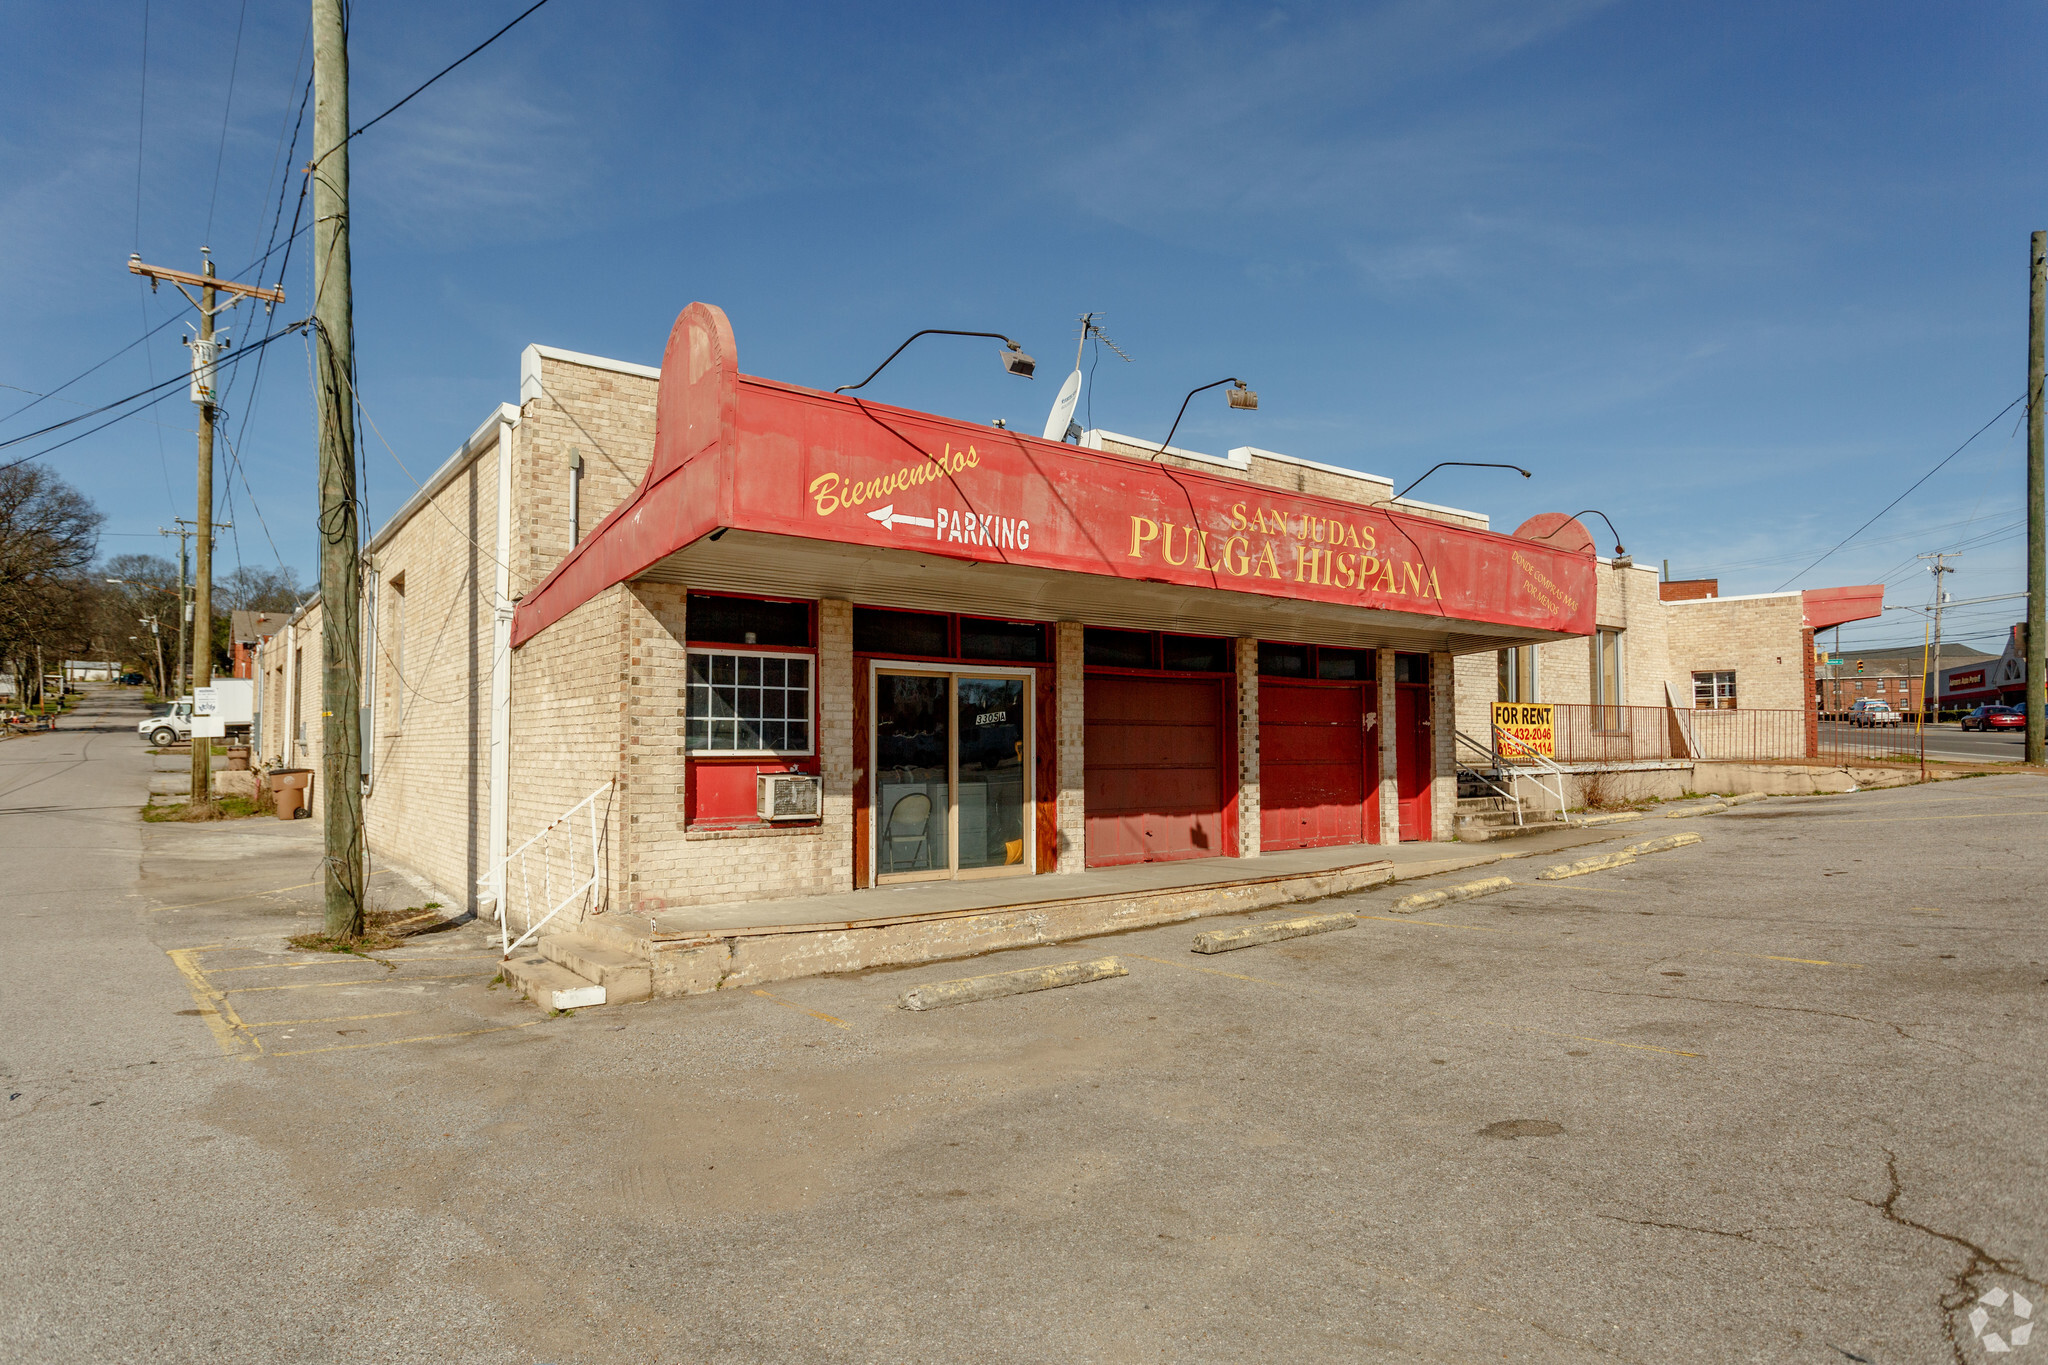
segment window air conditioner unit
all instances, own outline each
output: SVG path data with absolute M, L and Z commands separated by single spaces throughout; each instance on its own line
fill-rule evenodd
M 757 797 L 758 817 L 765 822 L 819 819 L 821 807 L 821 778 L 798 773 L 757 774 Z

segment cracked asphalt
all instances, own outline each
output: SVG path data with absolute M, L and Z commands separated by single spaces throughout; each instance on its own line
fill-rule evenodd
M 308 847 L 291 827 L 137 825 L 149 760 L 108 711 L 101 730 L 0 744 L 0 944 L 10 1025 L 2 1041 L 0 1359 L 30 1361 L 1048 1361 L 2025 1361 L 2020 1303 L 2048 1305 L 2048 1093 L 2047 782 L 2020 774 L 1837 797 L 1772 799 L 1716 816 L 1615 827 L 1615 844 L 1695 828 L 1705 842 L 1554 884 L 1513 861 L 1511 891 L 1408 916 L 1390 910 L 1412 884 L 1315 906 L 1359 912 L 1359 927 L 1211 957 L 1188 951 L 1201 922 L 1058 947 L 547 1018 L 489 988 L 475 927 L 327 977 L 280 941 L 305 925 Z M 1129 977 L 920 1014 L 893 1008 L 910 984 L 1109 954 L 1123 957 Z M 200 1014 L 184 963 L 238 1008 L 246 1030 Z

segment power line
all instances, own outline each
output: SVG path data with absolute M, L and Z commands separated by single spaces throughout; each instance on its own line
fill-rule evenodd
M 156 405 L 170 397 L 170 393 L 163 393 L 149 403 L 118 413 L 104 422 L 37 451 L 0 465 L 0 472 L 32 461 Z M 49 431 L 81 421 L 173 385 L 187 383 L 189 377 L 180 375 L 45 430 Z M 252 353 L 260 355 L 263 347 L 305 324 L 294 325 L 240 349 L 231 357 L 216 362 L 217 367 L 232 367 Z M 11 445 L 43 433 L 33 433 L 0 443 L 0 447 Z
M 139 254 L 142 190 L 144 167 L 144 147 L 146 128 L 146 103 L 148 44 L 150 5 L 149 0 L 144 0 L 143 7 L 141 68 L 138 107 L 138 151 L 136 183 L 134 225 L 135 249 Z
M 149 327 L 145 301 L 143 321 L 146 330 L 137 338 L 88 368 L 29 402 L 0 417 L 1 425 L 49 398 L 53 397 L 105 366 L 179 320 L 183 313 L 174 312 L 162 322 Z M 278 248 L 274 247 L 236 275 L 245 275 L 260 268 Z M 294 236 L 302 235 L 306 228 L 295 229 Z M 145 283 L 139 276 L 137 280 L 139 289 Z M 288 253 L 291 244 L 289 240 L 283 246 Z
M 203 241 L 211 241 L 211 230 L 224 158 L 225 142 L 230 122 L 234 89 L 239 62 L 239 54 L 246 18 L 247 0 L 242 0 L 229 74 L 222 126 L 217 153 L 216 172 L 210 196 L 208 216 Z
M 2027 400 L 2025 394 L 2016 398 L 1980 428 L 1855 531 L 1812 562 L 1779 585 L 1774 591 L 1781 591 L 1830 557 L 1914 491 L 1959 454 L 2014 407 Z
M 507 32 L 545 4 L 548 0 L 536 0 L 533 4 L 489 37 L 377 115 L 358 127 L 348 135 L 348 140 L 352 140 L 403 106 L 416 96 L 493 43 Z

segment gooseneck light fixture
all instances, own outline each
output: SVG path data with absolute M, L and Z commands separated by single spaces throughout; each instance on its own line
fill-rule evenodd
M 1249 389 L 1241 379 L 1230 377 L 1194 388 L 1186 395 L 1166 439 L 1162 442 L 1156 455 L 1167 450 L 1190 401 L 1196 394 L 1226 384 L 1234 385 L 1228 394 L 1229 406 L 1234 409 L 1257 410 L 1258 398 L 1256 392 Z
M 865 378 L 857 383 L 836 387 L 833 392 L 842 393 L 860 389 L 872 380 L 913 342 L 920 337 L 927 335 L 943 335 L 990 338 L 1003 341 L 1006 347 L 1000 354 L 1006 372 L 1028 378 L 1032 377 L 1035 367 L 1034 359 L 1022 351 L 1018 343 L 1002 334 L 976 331 L 960 331 L 944 329 L 923 329 L 908 338 Z
M 1511 469 L 1520 474 L 1526 479 L 1532 477 L 1531 472 L 1518 466 L 1502 463 L 1484 462 L 1446 461 L 1434 465 L 1400 492 L 1393 495 L 1392 500 L 1399 500 L 1439 469 L 1446 467 L 1481 467 Z
M 1595 515 L 1600 517 L 1615 538 L 1613 558 L 1615 568 L 1624 568 L 1632 566 L 1632 557 L 1628 555 L 1620 542 L 1618 532 L 1606 514 L 1596 509 L 1586 509 L 1574 515 L 1574 520 L 1587 515 Z

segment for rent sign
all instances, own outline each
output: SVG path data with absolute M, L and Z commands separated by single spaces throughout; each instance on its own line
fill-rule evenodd
M 1516 703 L 1496 703 L 1493 708 L 1493 724 L 1497 735 L 1505 737 L 1508 742 L 1498 744 L 1503 755 L 1511 760 L 1530 757 L 1531 753 L 1555 759 L 1555 721 L 1553 704 Z

